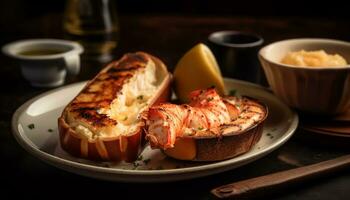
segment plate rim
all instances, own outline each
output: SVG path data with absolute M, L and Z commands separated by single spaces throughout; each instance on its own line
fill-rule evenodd
M 203 166 L 197 166 L 175 169 L 149 170 L 140 170 L 118 169 L 92 165 L 69 160 L 56 156 L 41 150 L 34 145 L 27 137 L 22 135 L 17 129 L 18 121 L 21 114 L 30 104 L 39 99 L 50 94 L 78 85 L 87 83 L 89 81 L 81 81 L 51 90 L 45 92 L 28 100 L 23 104 L 17 108 L 12 117 L 11 123 L 12 133 L 20 146 L 37 158 L 56 167 L 66 169 L 65 167 L 90 171 L 91 170 L 98 173 L 104 173 L 126 175 L 141 175 L 145 176 L 162 175 L 172 175 L 183 174 L 215 170 L 225 168 L 232 169 L 229 166 L 239 161 L 239 163 L 244 163 L 258 159 L 266 155 L 284 144 L 291 137 L 298 127 L 299 122 L 299 118 L 296 112 L 289 107 L 279 99 L 274 96 L 276 99 L 288 108 L 293 118 L 289 127 L 281 137 L 277 139 L 274 143 L 264 149 L 249 155 L 247 154 L 243 154 L 237 157 L 222 161 L 209 163 Z M 251 87 L 269 92 L 269 90 L 262 86 L 252 83 L 235 79 L 225 78 L 225 82 L 230 81 L 237 82 L 241 84 L 248 85 Z

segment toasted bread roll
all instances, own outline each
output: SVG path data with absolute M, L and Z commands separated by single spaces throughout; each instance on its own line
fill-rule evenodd
M 60 136 L 60 142 L 63 149 L 75 156 L 93 160 L 118 161 L 122 160 L 130 162 L 136 159 L 144 143 L 143 121 L 139 119 L 139 114 L 150 106 L 156 103 L 168 100 L 170 93 L 170 81 L 171 77 L 164 64 L 158 59 L 148 54 L 141 52 L 125 54 L 120 60 L 112 62 L 99 72 L 95 78 L 88 82 L 81 92 L 67 105 L 58 121 L 59 132 Z

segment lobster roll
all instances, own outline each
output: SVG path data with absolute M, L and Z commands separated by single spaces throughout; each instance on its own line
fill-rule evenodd
M 144 144 L 144 124 L 139 115 L 143 111 L 149 107 L 157 103 L 167 101 L 170 95 L 170 86 L 171 76 L 166 67 L 159 59 L 146 53 L 141 52 L 125 54 L 120 60 L 112 62 L 99 72 L 65 108 L 58 120 L 59 134 L 61 147 L 69 153 L 77 157 L 86 158 L 91 160 L 108 161 L 121 161 L 131 162 L 135 160 L 141 151 Z

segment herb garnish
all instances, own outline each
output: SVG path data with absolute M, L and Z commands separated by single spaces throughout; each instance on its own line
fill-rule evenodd
M 207 100 L 208 102 L 213 100 L 215 98 L 212 97 L 211 97 L 207 98 Z
M 268 136 L 269 136 L 270 139 L 273 139 L 275 137 L 270 133 L 265 134 Z
M 146 165 L 152 160 L 148 158 L 148 159 L 143 160 L 143 163 Z
M 34 129 L 35 127 L 36 126 L 32 123 L 33 124 L 29 124 L 28 127 L 30 129 Z
M 137 162 L 134 162 L 133 164 L 134 168 L 132 169 L 135 169 L 139 166 L 141 165 Z
M 125 116 L 123 119 L 123 121 L 126 121 L 128 118 L 128 116 Z
M 48 132 L 53 132 L 53 130 L 52 129 L 48 129 Z
M 199 132 L 200 131 L 204 129 L 203 127 L 198 127 Z
M 235 90 L 230 90 L 229 92 L 229 96 L 235 96 L 235 95 L 237 91 Z
M 141 155 L 136 159 L 139 161 L 143 159 L 143 156 Z
M 157 167 L 156 170 L 160 170 L 164 169 L 163 166 L 161 166 L 161 165 Z
M 194 132 L 185 132 L 185 135 L 191 136 L 194 135 Z
M 139 100 L 143 100 L 143 95 L 140 95 L 136 98 Z

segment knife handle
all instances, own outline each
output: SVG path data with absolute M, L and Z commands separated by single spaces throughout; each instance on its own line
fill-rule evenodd
M 240 196 L 254 196 L 254 194 L 258 194 L 260 192 L 266 192 L 266 190 L 276 189 L 283 186 L 308 180 L 312 178 L 318 177 L 322 175 L 340 170 L 350 166 L 350 155 L 346 155 L 337 158 L 306 166 L 262 176 L 245 180 L 232 183 L 215 188 L 210 192 L 219 198 L 232 198 Z

